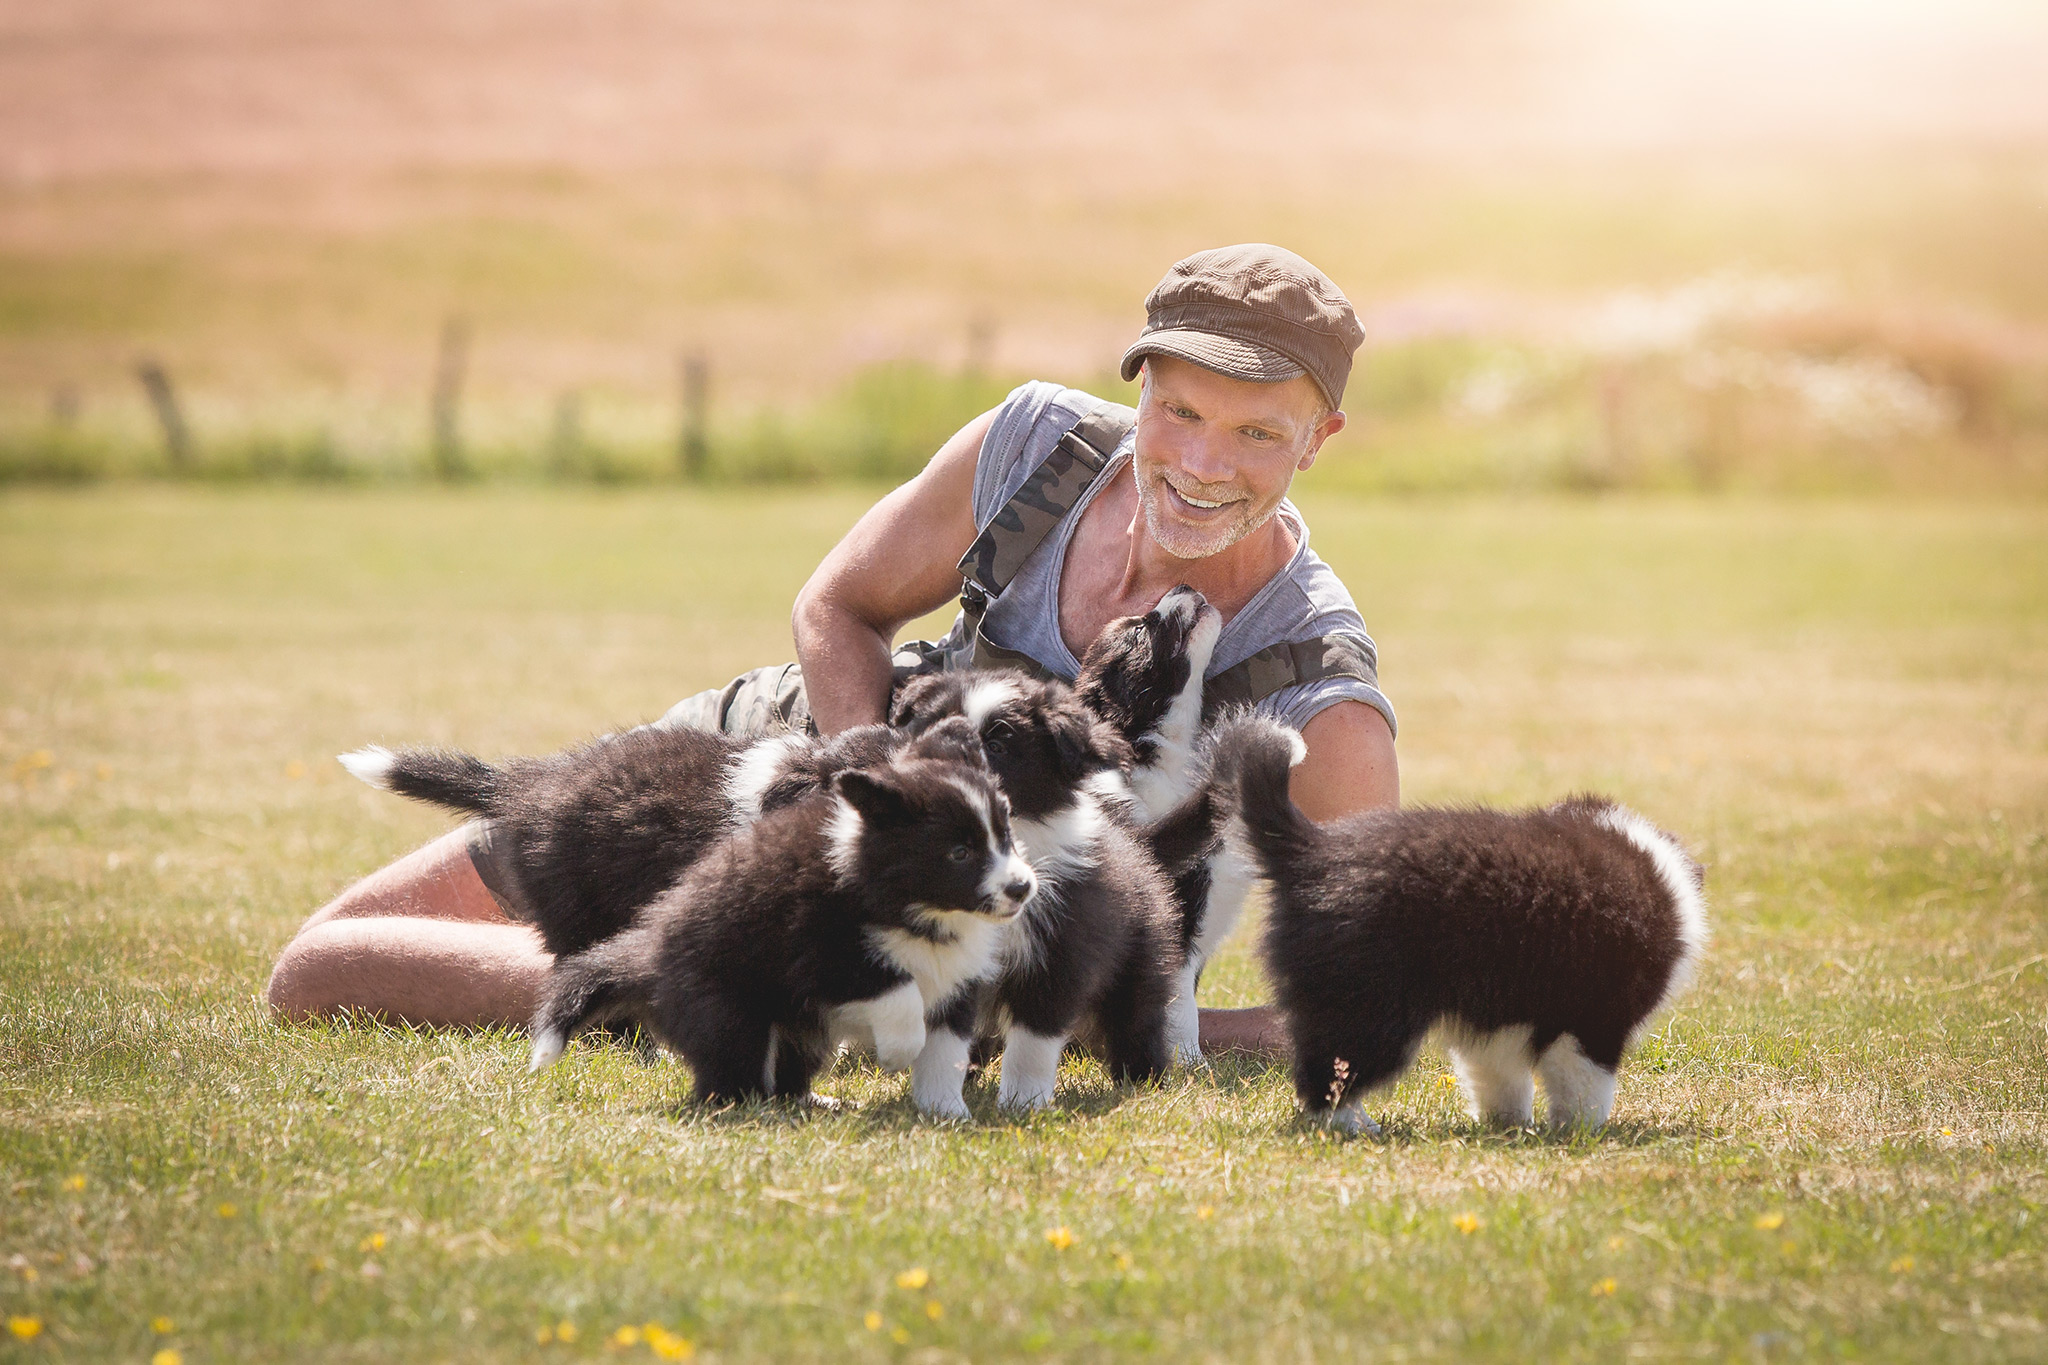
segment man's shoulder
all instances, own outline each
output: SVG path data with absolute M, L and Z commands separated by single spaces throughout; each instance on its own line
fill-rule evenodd
M 1084 419 L 1099 413 L 1115 413 L 1120 406 L 1086 391 L 1048 381 L 1031 380 L 1015 388 L 999 407 L 982 445 L 975 478 L 974 505 L 976 524 L 985 524 L 1030 474 L 1051 455 L 1062 437 Z

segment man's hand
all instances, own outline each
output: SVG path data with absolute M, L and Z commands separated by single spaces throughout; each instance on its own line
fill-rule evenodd
M 946 442 L 917 477 L 888 494 L 866 513 L 824 559 L 798 595 L 791 621 L 811 712 L 821 732 L 829 736 L 849 727 L 884 720 L 891 683 L 891 650 L 896 632 L 906 623 L 959 595 L 961 581 L 956 566 L 977 535 L 971 502 L 979 451 L 996 415 L 993 410 L 970 422 Z

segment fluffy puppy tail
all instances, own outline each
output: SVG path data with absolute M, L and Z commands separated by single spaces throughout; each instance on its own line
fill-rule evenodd
M 1250 716 L 1226 722 L 1218 731 L 1214 744 L 1211 775 L 1217 789 L 1235 795 L 1235 813 L 1263 871 L 1270 876 L 1294 856 L 1311 848 L 1320 837 L 1319 829 L 1293 803 L 1288 789 L 1291 770 L 1307 753 L 1297 731 L 1266 719 Z
M 497 814 L 505 791 L 507 773 L 464 752 L 423 749 L 405 749 L 394 752 L 377 745 L 340 755 L 338 760 L 350 773 L 368 785 L 458 811 L 486 815 Z
M 626 1016 L 641 1015 L 652 997 L 656 940 L 651 930 L 633 927 L 572 956 L 558 960 L 549 975 L 530 1027 L 533 1041 L 529 1072 L 543 1070 L 561 1057 L 570 1039 L 585 1029 Z

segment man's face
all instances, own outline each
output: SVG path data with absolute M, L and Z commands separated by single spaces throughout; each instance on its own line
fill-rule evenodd
M 1325 414 L 1318 390 L 1306 375 L 1271 385 L 1229 378 L 1172 356 L 1147 356 L 1133 463 L 1143 513 L 1152 538 L 1172 556 L 1191 560 L 1217 554 L 1266 524 L 1286 495 L 1294 474 L 1312 465 L 1322 441 L 1344 425 L 1343 413 Z

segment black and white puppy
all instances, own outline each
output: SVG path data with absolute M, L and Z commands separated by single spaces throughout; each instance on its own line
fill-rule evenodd
M 1169 1018 L 1169 1035 L 1178 1056 L 1199 1056 L 1198 986 L 1201 973 L 1238 924 L 1256 876 L 1244 851 L 1225 838 L 1225 809 L 1209 783 L 1201 726 L 1204 707 L 1204 676 L 1221 632 L 1222 618 L 1198 591 L 1183 585 L 1167 593 L 1151 612 L 1111 622 L 1086 651 L 1075 687 L 1084 702 L 1106 719 L 1132 744 L 1131 810 L 1152 853 L 1171 880 L 1180 918 L 1184 961 Z
M 1139 823 L 1151 824 L 1191 794 L 1200 782 L 1196 756 L 1204 699 L 1203 680 L 1221 631 L 1222 617 L 1195 589 L 1182 585 L 1167 592 L 1150 612 L 1111 621 L 1085 651 L 1074 687 L 1081 701 L 1109 723 L 1133 748 L 1130 779 L 1133 812 Z
M 1005 670 L 933 674 L 909 681 L 894 699 L 891 721 L 915 733 L 943 722 L 964 720 L 975 731 L 1009 800 L 1018 848 L 1034 868 L 1039 890 L 1007 934 L 999 967 L 976 1003 L 963 1000 L 930 1020 L 929 1040 L 912 1073 L 918 1105 L 946 1117 L 967 1117 L 961 1090 L 975 1038 L 985 1031 L 1001 1032 L 1004 1047 L 997 1101 L 1005 1108 L 1033 1109 L 1051 1101 L 1060 1053 L 1078 1028 L 1103 1039 L 1109 1071 L 1120 1082 L 1150 1080 L 1177 1058 L 1167 1034 L 1167 1015 L 1183 960 L 1170 888 L 1150 854 L 1123 821 L 1129 747 L 1068 688 Z
M 1288 798 L 1289 771 L 1303 751 L 1298 733 L 1267 721 L 1237 720 L 1217 740 L 1217 770 L 1236 781 L 1243 835 L 1271 886 L 1263 955 L 1292 1038 L 1294 1080 L 1302 1106 L 1348 1132 L 1378 1129 L 1360 1110 L 1361 1095 L 1406 1071 L 1429 1029 L 1441 1023 L 1474 1118 L 1531 1124 L 1535 1080 L 1541 1078 L 1552 1126 L 1603 1125 L 1611 1112 L 1620 1057 L 1648 1019 L 1686 987 L 1708 938 L 1701 870 L 1673 838 L 1623 806 L 1591 795 L 1528 811 L 1424 809 L 1366 813 L 1321 825 L 1309 821 Z
M 624 928 L 638 910 L 670 885 L 713 844 L 758 815 L 817 791 L 839 771 L 882 761 L 907 741 L 902 733 L 880 725 L 851 729 L 828 743 L 794 735 L 751 741 L 690 729 L 641 728 L 620 733 L 554 755 L 508 759 L 494 765 L 462 752 L 413 748 L 393 751 L 374 746 L 340 756 L 343 766 L 369 785 L 492 820 L 495 837 L 506 840 L 521 899 L 550 952 L 559 957 L 577 952 Z
M 577 1031 L 601 1022 L 633 1019 L 689 1063 L 702 1101 L 804 1095 L 837 1040 L 852 1035 L 871 1039 L 882 1064 L 908 1069 L 925 1049 L 927 1015 L 941 1011 L 993 968 L 1007 941 L 1005 929 L 1038 890 L 1038 879 L 1013 846 L 1007 803 L 989 770 L 977 762 L 903 755 L 878 766 L 839 772 L 822 791 L 764 815 L 705 854 L 625 930 L 555 964 L 533 1021 L 533 1069 L 553 1063 Z

